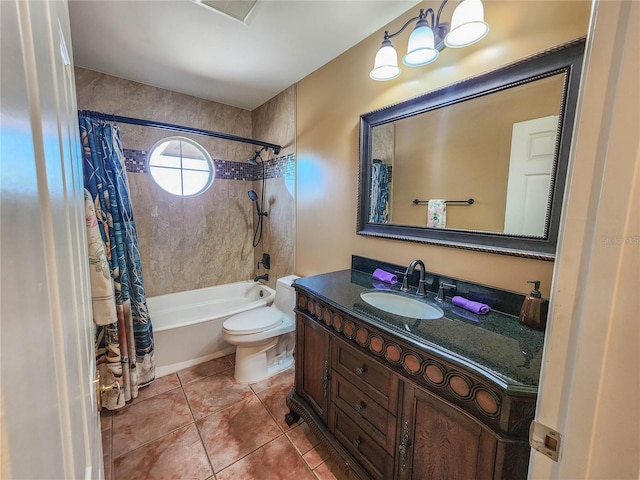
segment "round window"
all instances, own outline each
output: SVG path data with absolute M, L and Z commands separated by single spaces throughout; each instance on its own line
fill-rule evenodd
M 204 192 L 211 186 L 215 177 L 215 170 L 213 162 L 207 151 L 195 141 L 182 137 L 169 137 L 157 142 L 148 154 L 148 169 L 155 182 L 163 189 L 170 193 L 180 196 L 194 196 Z

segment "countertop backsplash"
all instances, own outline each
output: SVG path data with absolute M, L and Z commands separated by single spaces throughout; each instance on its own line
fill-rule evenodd
M 503 290 L 488 286 L 472 283 L 449 276 L 440 275 L 428 271 L 428 262 L 425 262 L 427 269 L 425 273 L 426 287 L 429 292 L 437 293 L 440 282 L 454 284 L 458 287 L 454 290 L 448 289 L 444 290 L 448 298 L 458 295 L 474 301 L 489 305 L 492 310 L 517 317 L 526 295 L 520 293 Z M 398 274 L 398 281 L 402 282 L 402 277 L 407 267 L 369 258 L 353 255 L 351 269 L 365 273 L 372 274 L 378 268 Z M 419 271 L 415 270 L 409 277 L 408 283 L 414 287 L 418 285 Z

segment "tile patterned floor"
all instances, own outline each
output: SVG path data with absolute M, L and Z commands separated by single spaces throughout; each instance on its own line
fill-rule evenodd
M 154 380 L 152 385 L 140 391 L 139 396 L 124 409 L 114 412 L 103 411 L 101 416 L 106 480 L 154 480 L 169 479 L 208 480 L 332 480 L 346 480 L 345 476 L 330 460 L 328 455 L 303 421 L 288 427 L 283 418 L 288 411 L 285 399 L 293 384 L 295 372 L 292 368 L 267 380 L 248 385 L 236 383 L 233 378 L 234 356 L 226 356 Z

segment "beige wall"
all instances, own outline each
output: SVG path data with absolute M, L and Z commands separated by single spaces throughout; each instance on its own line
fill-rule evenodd
M 299 82 L 297 100 L 297 191 L 296 272 L 304 276 L 349 267 L 351 255 L 356 254 L 407 265 L 413 258 L 421 258 L 431 271 L 511 290 L 527 292 L 526 280 L 541 279 L 543 295 L 548 296 L 554 263 L 360 236 L 356 235 L 359 115 L 491 69 L 586 34 L 591 3 L 584 1 L 554 2 L 510 2 L 486 1 L 485 18 L 491 25 L 491 33 L 481 42 L 465 49 L 445 49 L 435 64 L 415 69 L 406 68 L 398 79 L 388 82 L 374 82 L 368 76 L 385 28 L 394 32 L 418 11 L 417 7 Z M 401 57 L 409 34 L 397 38 L 396 46 Z M 445 19 L 451 15 L 454 4 L 447 6 L 443 12 Z M 424 2 L 419 7 L 437 7 L 436 3 Z
M 209 190 L 195 197 L 179 198 L 160 189 L 147 173 L 128 173 L 132 204 L 138 233 L 142 267 L 147 297 L 244 280 L 255 277 L 256 263 L 252 241 L 255 217 L 254 208 L 246 193 L 256 185 L 249 181 L 217 179 Z M 252 113 L 245 110 L 79 68 L 75 68 L 78 108 L 223 132 L 249 138 L 253 137 Z M 286 145 L 292 151 L 292 125 L 294 121 L 293 89 L 289 89 L 257 112 L 260 124 L 271 125 L 267 128 L 258 128 L 256 137 L 272 143 Z M 204 136 L 184 134 L 205 147 L 213 159 L 246 161 L 256 148 L 252 145 Z M 147 151 L 160 139 L 174 134 L 168 131 L 125 124 L 120 124 L 123 148 Z M 266 228 L 265 236 L 273 245 L 293 243 L 293 216 L 275 213 L 265 224 L 276 223 L 279 228 Z M 274 210 L 291 210 L 292 200 L 275 187 L 270 192 L 272 202 L 284 208 Z M 276 264 L 286 270 L 292 270 L 293 250 L 286 248 Z

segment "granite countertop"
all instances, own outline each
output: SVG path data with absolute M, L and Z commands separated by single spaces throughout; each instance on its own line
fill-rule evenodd
M 517 317 L 493 311 L 485 315 L 477 315 L 452 305 L 450 300 L 436 304 L 444 310 L 444 317 L 436 320 L 416 320 L 384 312 L 365 303 L 359 295 L 363 292 L 375 288 L 399 291 L 399 284 L 392 286 L 375 282 L 370 274 L 355 270 L 343 270 L 297 279 L 294 286 L 347 313 L 358 319 L 371 324 L 418 347 L 435 354 L 468 369 L 494 383 L 508 392 L 526 394 L 536 394 L 538 385 L 544 338 L 544 333 L 522 326 Z M 435 294 L 428 293 L 427 300 L 434 302 Z M 415 287 L 409 293 L 415 293 Z

